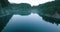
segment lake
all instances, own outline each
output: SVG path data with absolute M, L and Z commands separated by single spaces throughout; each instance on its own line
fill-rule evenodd
M 9 7 L 7 8 L 6 6 L 5 8 L 0 11 L 1 13 L 0 13 L 0 30 L 1 32 L 60 32 L 60 19 L 57 19 L 52 17 L 47 17 L 47 16 L 42 15 L 43 12 L 41 12 L 42 10 L 41 9 L 39 10 L 33 7 L 32 8 L 30 6 L 27 6 L 25 7 L 25 6 L 24 7 L 21 7 L 22 5 L 20 6 L 20 8 L 16 6 L 13 5 L 12 8 Z M 6 9 L 4 10 L 4 9 Z M 29 7 L 29 8 L 28 8 Z M 24 8 L 24 9 L 23 8 Z M 31 8 L 31 9 L 30 9 Z M 32 8 L 33 8 L 33 9 Z M 6 10 L 6 11 L 5 11 Z
M 8 15 L 8 16 L 1 17 L 1 20 L 0 21 L 1 21 L 1 24 L 0 25 L 2 26 L 0 28 L 2 28 L 0 29 L 2 32 L 59 32 L 60 31 L 60 25 L 55 24 L 55 23 L 53 24 L 48 21 L 45 21 L 43 18 L 43 17 L 38 15 L 37 13 L 32 13 L 28 15 L 19 15 L 19 14 Z M 53 21 L 52 21 L 53 22 Z M 2 30 L 1 29 L 2 29 Z

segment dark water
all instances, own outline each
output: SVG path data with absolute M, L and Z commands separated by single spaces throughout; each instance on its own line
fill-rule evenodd
M 4 17 L 5 19 L 2 20 L 5 20 L 5 23 L 6 21 L 8 22 L 7 24 L 6 23 L 5 24 L 4 23 L 0 25 L 2 25 L 5 26 L 4 29 L 2 30 L 2 32 L 59 32 L 60 31 L 60 25 L 57 26 L 55 23 L 53 24 L 46 21 L 44 20 L 43 19 L 41 16 L 39 16 L 37 13 L 31 13 L 30 15 L 23 16 L 18 14 L 14 14 L 12 17 L 11 15 L 7 16 Z M 9 20 L 9 21 L 6 20 Z M 6 26 L 5 25 L 6 25 Z
M 0 31 L 3 32 L 60 32 L 60 20 L 59 19 L 51 18 L 53 17 L 42 16 L 41 13 L 42 15 L 41 10 L 35 9 L 30 9 L 30 11 L 27 7 L 27 9 L 20 9 L 20 10 L 15 8 L 11 8 L 15 10 L 12 10 L 9 8 L 10 9 L 6 8 L 7 10 L 6 11 L 2 10 L 0 14 Z M 11 11 L 12 11 L 12 12 L 11 13 Z
M 59 7 L 60 7 L 60 1 L 59 0 L 53 1 L 52 2 L 48 2 L 43 4 L 40 4 L 38 6 L 33 6 L 32 8 L 30 4 L 27 4 L 27 3 L 21 3 L 21 4 L 11 4 L 7 2 L 6 4 L 5 2 L 8 1 L 6 0 L 4 3 L 3 1 L 0 1 L 0 3 L 1 5 L 0 5 L 0 32 L 60 32 L 60 8 Z M 52 15 L 56 17 L 51 17 Z M 47 16 L 46 15 L 47 15 Z M 56 15 L 56 16 L 55 15 Z M 58 16 L 57 15 L 58 15 Z M 58 17 L 58 18 L 57 18 Z

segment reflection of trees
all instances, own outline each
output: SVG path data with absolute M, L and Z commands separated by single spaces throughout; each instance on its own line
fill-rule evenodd
M 0 32 L 1 32 L 2 28 L 3 30 L 4 28 L 12 16 L 13 15 L 8 15 L 6 16 L 0 17 Z
M 5 7 L 0 9 L 0 15 L 12 14 L 16 14 L 25 15 L 29 15 L 31 13 L 30 8 L 31 10 L 31 5 L 26 3 L 22 3 L 20 4 L 9 4 L 9 5 Z
M 13 13 L 16 14 L 25 15 L 29 15 L 31 13 L 30 8 L 31 10 L 31 5 L 26 3 L 23 3 L 19 4 L 12 4 L 10 5 L 12 10 L 13 10 Z
M 22 9 L 21 11 L 17 12 L 17 14 L 24 15 L 29 15 L 31 12 L 32 11 L 26 10 L 23 11 Z
M 31 10 L 31 6 L 28 4 L 8 4 L 10 5 L 0 9 L 0 32 L 3 28 L 4 30 L 4 28 L 10 19 L 12 15 L 11 16 L 12 13 L 16 14 L 25 15 L 29 15 L 31 13 L 30 8 Z M 8 15 L 8 16 L 7 17 L 7 15 Z
M 0 5 L 5 8 L 0 8 L 0 13 L 1 11 L 0 15 L 12 14 L 13 13 L 23 15 L 29 15 L 31 13 L 30 8 L 31 10 L 31 5 L 27 3 L 15 4 L 9 4 L 8 0 L 0 0 Z M 8 5 L 8 6 L 7 7 L 7 5 Z
M 56 16 L 60 16 L 60 4 L 60 0 L 55 0 L 57 1 L 48 2 L 44 4 L 40 4 L 38 7 L 38 14 L 43 17 L 43 19 L 49 22 L 53 23 L 60 24 L 60 17 L 59 18 Z
M 26 3 L 20 3 L 22 4 L 18 4 L 20 5 L 19 8 L 20 11 L 19 12 L 20 15 L 29 15 L 31 13 L 30 8 L 31 10 L 31 5 Z
M 55 18 L 47 16 L 46 16 L 39 14 L 39 17 L 40 15 L 43 19 L 44 20 L 53 24 L 54 24 L 54 23 L 58 25 L 59 23 L 60 25 L 60 19 Z
M 58 25 L 59 23 L 60 25 L 60 19 L 52 18 L 53 17 L 42 16 L 45 21 L 46 19 L 46 21 L 51 23 L 54 24 L 54 23 Z
M 28 15 L 32 12 L 35 12 L 35 10 L 33 11 L 30 10 L 33 9 L 38 9 L 38 13 L 36 10 L 36 14 L 37 12 L 40 16 L 44 16 L 42 17 L 47 20 L 48 18 L 48 22 L 49 20 L 51 23 L 51 20 L 53 24 L 54 22 L 54 20 L 56 24 L 57 23 L 60 21 L 56 19 L 56 21 L 55 18 L 51 17 L 52 16 L 56 14 L 56 13 L 60 15 L 60 1 L 59 3 L 60 0 L 55 0 L 57 1 L 48 2 L 43 4 L 39 4 L 41 5 L 31 7 L 31 5 L 26 3 L 16 4 L 10 4 L 6 7 L 2 9 L 0 9 L 1 12 L 0 11 L 0 15 L 5 14 L 3 15 L 10 13 L 23 15 Z M 4 1 L 7 5 L 8 3 L 8 1 L 6 0 L 2 1 L 4 0 L 0 0 L 0 3 L 4 3 L 2 5 L 4 4 L 5 6 Z M 7 12 L 5 13 L 1 13 L 4 12 Z M 45 16 L 46 18 L 44 18 Z M 57 20 L 58 22 L 56 22 Z M 5 10 L 6 10 L 7 11 L 5 11 Z

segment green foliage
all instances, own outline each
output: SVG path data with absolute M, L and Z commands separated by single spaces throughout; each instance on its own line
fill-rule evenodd
M 41 4 L 38 6 L 39 8 L 38 7 L 39 11 L 41 8 L 42 12 L 42 13 L 47 14 L 51 14 L 52 15 L 56 12 L 58 12 L 60 15 L 60 2 L 58 1 L 51 1 L 53 2 L 48 2 L 44 4 Z
M 31 6 L 31 5 L 26 3 L 22 3 L 18 5 L 21 5 L 18 7 L 25 9 L 32 7 Z
M 0 0 L 1 7 L 5 7 L 8 6 L 9 3 L 8 0 Z

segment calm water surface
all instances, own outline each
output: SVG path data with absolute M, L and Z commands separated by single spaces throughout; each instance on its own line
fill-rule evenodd
M 31 15 L 27 15 L 23 16 L 18 14 L 13 15 L 10 20 L 9 20 L 7 24 L 2 31 L 3 32 L 60 32 L 60 25 L 56 25 L 55 23 L 53 24 L 44 20 L 43 19 L 42 17 L 37 14 L 33 13 L 29 14 Z

